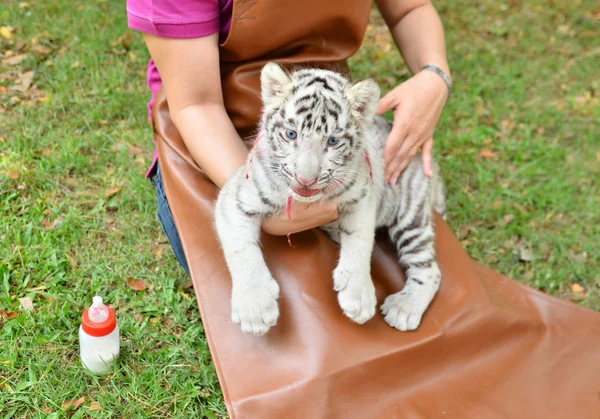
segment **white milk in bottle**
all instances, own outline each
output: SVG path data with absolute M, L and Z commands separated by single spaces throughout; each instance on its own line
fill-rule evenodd
M 82 323 L 79 330 L 80 356 L 82 363 L 87 369 L 96 374 L 106 374 L 112 372 L 119 355 L 120 347 L 119 329 L 116 322 L 116 317 L 114 311 L 103 303 L 103 299 L 99 296 L 94 296 L 92 305 L 83 312 L 82 319 Z

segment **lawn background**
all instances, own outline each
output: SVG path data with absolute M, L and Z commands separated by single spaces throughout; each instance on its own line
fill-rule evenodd
M 146 117 L 148 93 L 145 83 L 147 54 L 139 33 L 126 29 L 125 2 L 48 0 L 40 2 L 6 1 L 0 4 L 0 413 L 4 418 L 47 417 L 226 417 L 226 413 L 189 281 L 177 265 L 156 218 L 153 188 L 143 176 L 151 157 L 151 130 Z M 448 185 L 449 223 L 472 258 L 533 287 L 591 309 L 600 310 L 599 214 L 600 123 L 600 10 L 595 0 L 549 1 L 470 1 L 447 0 L 435 2 L 444 22 L 455 90 L 436 131 L 436 153 Z M 81 313 L 97 292 L 115 307 L 122 332 L 122 356 L 119 368 L 108 379 L 85 375 L 78 362 L 77 332 Z M 374 11 L 364 45 L 351 61 L 355 78 L 374 77 L 386 91 L 409 76 L 378 14 Z M 25 313 L 18 298 L 31 298 L 34 310 Z M 84 400 L 77 409 L 67 407 L 69 400 Z

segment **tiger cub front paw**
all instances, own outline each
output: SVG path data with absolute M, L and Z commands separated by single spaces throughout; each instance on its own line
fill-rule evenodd
M 243 280 L 241 285 L 234 285 L 232 292 L 232 320 L 235 324 L 239 325 L 244 333 L 260 336 L 266 334 L 270 328 L 276 324 L 279 316 L 279 310 L 277 300 L 279 296 L 279 287 L 276 281 L 270 277 L 262 279 Z
M 377 305 L 375 289 L 373 282 L 369 274 L 363 275 L 353 273 L 347 270 L 337 269 L 334 273 L 334 288 L 338 293 L 338 302 L 345 315 L 358 324 L 363 324 L 372 318 L 375 314 Z

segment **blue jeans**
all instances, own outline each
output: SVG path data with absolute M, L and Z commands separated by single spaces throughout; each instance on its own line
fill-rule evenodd
M 181 266 L 189 276 L 189 270 L 178 232 L 175 225 L 174 221 L 164 190 L 163 182 L 160 168 L 157 162 L 156 173 L 150 179 L 156 190 L 157 209 L 157 213 L 163 228 L 163 230 L 169 241 L 176 258 Z

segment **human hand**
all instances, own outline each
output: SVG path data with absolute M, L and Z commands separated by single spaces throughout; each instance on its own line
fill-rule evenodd
M 391 184 L 395 184 L 399 176 L 420 149 L 422 153 L 423 170 L 426 176 L 431 176 L 431 158 L 433 143 L 433 134 L 448 96 L 448 90 L 442 78 L 438 75 L 431 71 L 421 71 L 405 82 L 393 89 L 378 102 L 377 114 L 381 114 L 393 108 L 394 118 L 393 127 L 387 140 L 384 152 L 385 172 L 386 181 Z
M 330 223 L 336 220 L 339 216 L 337 203 L 333 202 L 321 202 L 306 204 L 308 203 L 293 202 L 291 206 L 291 222 L 288 218 L 286 212 L 282 211 L 276 215 L 263 221 L 262 226 L 263 231 L 272 235 L 281 236 L 306 230 Z

